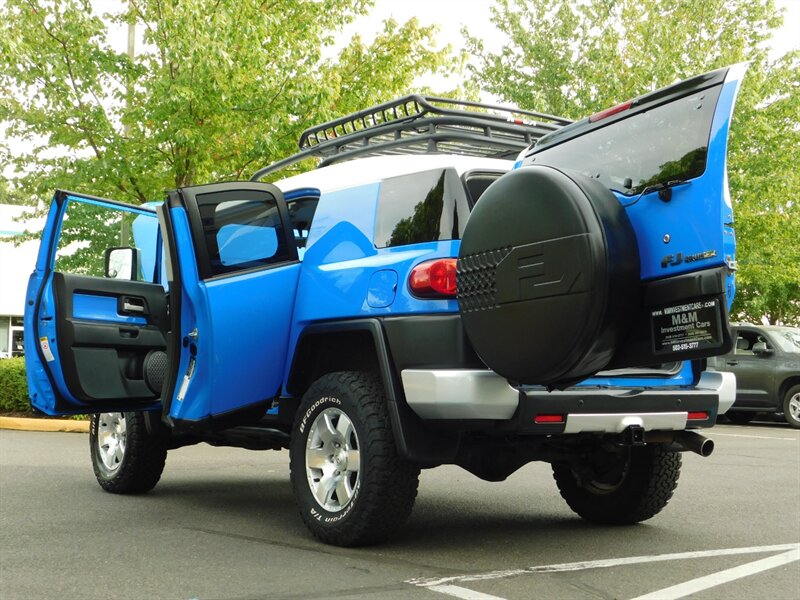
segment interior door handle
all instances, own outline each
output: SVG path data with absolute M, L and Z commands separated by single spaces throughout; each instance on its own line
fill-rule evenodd
M 740 362 L 738 361 L 727 361 L 727 365 L 736 365 Z
M 123 310 L 127 312 L 144 313 L 145 309 L 143 305 L 133 304 L 126 300 L 123 300 Z

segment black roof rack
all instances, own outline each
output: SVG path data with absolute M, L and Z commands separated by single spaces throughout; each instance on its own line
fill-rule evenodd
M 511 159 L 542 136 L 570 123 L 569 120 L 547 114 L 506 107 L 429 96 L 409 95 L 309 128 L 302 133 L 299 144 L 300 152 L 258 170 L 250 179 L 255 180 L 307 158 L 320 157 L 319 167 L 364 156 L 436 153 Z

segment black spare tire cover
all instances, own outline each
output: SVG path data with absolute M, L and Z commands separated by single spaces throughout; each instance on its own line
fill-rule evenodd
M 583 175 L 546 166 L 534 166 L 517 169 L 499 178 L 486 190 L 472 212 L 462 237 L 457 270 L 458 299 L 466 333 L 482 361 L 497 373 L 517 383 L 564 387 L 592 375 L 607 366 L 627 331 L 639 305 L 639 255 L 634 231 L 621 203 L 606 187 Z

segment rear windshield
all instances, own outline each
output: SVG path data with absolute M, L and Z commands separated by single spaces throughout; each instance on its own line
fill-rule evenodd
M 533 155 L 533 164 L 542 164 L 574 170 L 596 179 L 607 187 L 626 195 L 635 195 L 656 184 L 695 178 L 705 171 L 710 130 L 721 84 L 651 109 L 636 113 L 628 117 L 541 151 Z

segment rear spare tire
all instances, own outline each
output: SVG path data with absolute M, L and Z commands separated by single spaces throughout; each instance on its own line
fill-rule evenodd
M 458 297 L 465 330 L 478 355 L 493 370 L 514 382 L 563 387 L 589 376 L 607 366 L 627 332 L 628 326 L 639 307 L 639 256 L 635 234 L 622 205 L 609 190 L 597 182 L 580 174 L 545 166 L 533 166 L 511 171 L 488 188 L 473 210 L 462 237 L 457 272 Z

